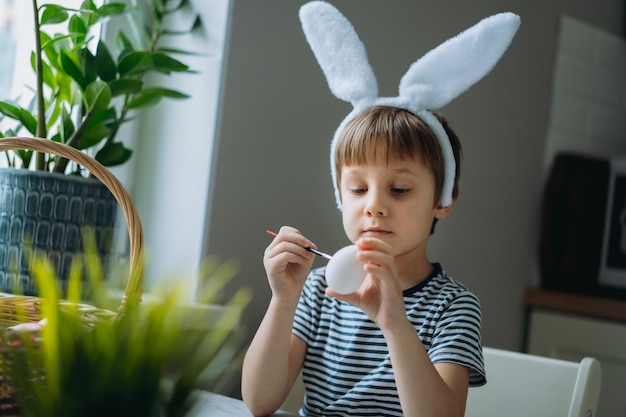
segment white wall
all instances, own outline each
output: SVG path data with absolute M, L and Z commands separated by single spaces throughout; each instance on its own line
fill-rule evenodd
M 554 72 L 554 81 L 552 95 L 551 117 L 546 138 L 546 148 L 544 154 L 544 166 L 548 167 L 557 151 L 570 151 L 605 158 L 626 154 L 626 139 L 624 135 L 626 128 L 626 38 L 565 15 L 561 21 Z
M 476 291 L 482 300 L 484 343 L 494 346 L 521 350 L 523 330 L 523 294 L 536 267 L 542 166 L 550 104 L 554 55 L 561 12 L 618 34 L 622 31 L 623 4 L 613 1 L 515 1 L 511 0 L 418 2 L 410 0 L 383 1 L 371 0 L 333 1 L 349 17 L 367 47 L 370 60 L 377 75 L 381 94 L 395 95 L 398 81 L 410 63 L 433 47 L 490 14 L 508 10 L 521 14 L 522 26 L 514 42 L 494 71 L 444 110 L 464 145 L 460 198 L 452 216 L 440 224 L 429 248 L 432 260 L 441 261 L 449 273 Z M 218 151 L 215 161 L 210 219 L 205 252 L 239 260 L 242 266 L 235 285 L 252 285 L 256 295 L 245 316 L 250 333 L 256 329 L 270 296 L 262 264 L 263 250 L 270 241 L 264 230 L 286 224 L 298 227 L 328 253 L 347 243 L 332 194 L 328 164 L 329 141 L 336 127 L 349 110 L 348 105 L 334 98 L 301 32 L 296 12 L 303 1 L 234 1 Z

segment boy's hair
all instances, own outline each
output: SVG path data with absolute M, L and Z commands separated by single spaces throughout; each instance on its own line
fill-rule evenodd
M 341 168 L 350 165 L 362 165 L 375 158 L 378 152 L 387 155 L 387 161 L 394 158 L 420 160 L 433 172 L 435 183 L 435 193 L 433 197 L 433 202 L 435 206 L 440 203 L 445 174 L 445 167 L 442 150 L 437 138 L 430 128 L 418 117 L 410 112 L 396 107 L 382 106 L 375 106 L 366 110 L 347 123 L 344 129 L 339 135 L 334 152 L 335 170 L 337 174 L 337 189 L 340 189 L 341 175 Z M 458 195 L 458 184 L 460 173 L 461 144 L 457 136 L 450 127 L 445 117 L 441 114 L 433 112 L 446 131 L 453 150 L 456 168 L 452 198 L 456 199 Z M 435 219 L 431 233 L 434 231 Z
M 443 155 L 437 138 L 426 124 L 417 116 L 405 110 L 399 108 L 383 106 L 376 106 L 366 110 L 348 123 L 340 135 L 335 148 L 335 168 L 337 172 L 337 186 L 340 186 L 341 168 L 347 165 L 362 165 L 372 160 L 376 151 L 387 155 L 387 161 L 394 158 L 420 160 L 432 171 L 435 178 L 435 188 L 434 203 L 439 204 L 445 173 Z M 458 182 L 460 174 L 460 167 L 461 145 L 457 136 L 450 127 L 446 119 L 442 114 L 433 112 L 443 126 L 450 140 L 456 163 L 456 173 L 453 192 L 454 200 L 458 195 Z

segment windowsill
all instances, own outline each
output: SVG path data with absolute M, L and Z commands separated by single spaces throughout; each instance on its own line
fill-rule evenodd
M 179 316 L 180 329 L 193 330 L 199 330 L 214 329 L 220 317 L 227 312 L 236 315 L 236 322 L 239 323 L 242 313 L 241 309 L 235 307 L 216 304 L 205 304 L 193 302 L 186 302 L 180 305 Z M 142 295 L 142 305 L 148 305 L 152 303 L 159 303 L 161 299 L 157 296 L 149 293 Z M 109 290 L 109 300 L 118 304 L 122 299 L 124 292 L 120 290 Z
M 239 323 L 241 319 L 242 309 L 236 307 L 217 304 L 207 304 L 192 302 L 185 302 L 180 304 L 177 312 L 178 316 L 179 330 L 206 330 L 218 328 L 220 318 L 226 313 L 233 314 L 234 318 L 226 321 L 229 323 Z M 108 289 L 108 303 L 112 306 L 119 306 L 124 295 L 124 290 Z M 142 295 L 141 306 L 153 304 L 157 304 L 162 300 L 157 295 L 147 293 Z M 15 297 L 15 294 L 0 292 L 1 297 Z M 115 310 L 115 308 L 110 309 Z

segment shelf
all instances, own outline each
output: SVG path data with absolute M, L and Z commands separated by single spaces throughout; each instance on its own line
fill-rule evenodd
M 626 301 L 593 296 L 529 288 L 524 295 L 524 302 L 526 307 L 537 307 L 594 317 L 619 321 L 626 322 Z

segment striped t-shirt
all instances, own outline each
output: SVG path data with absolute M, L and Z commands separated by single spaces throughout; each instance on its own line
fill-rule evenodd
M 358 308 L 325 295 L 326 283 L 324 278 L 325 267 L 312 270 L 308 278 L 296 312 L 293 333 L 308 345 L 303 370 L 303 379 L 305 387 L 305 399 L 300 414 L 307 416 L 403 416 L 386 343 L 379 327 Z M 470 387 L 485 384 L 485 376 L 480 334 L 481 315 L 478 297 L 464 286 L 446 275 L 439 264 L 433 264 L 434 270 L 431 276 L 414 287 L 403 292 L 407 317 L 413 324 L 432 362 L 449 362 L 464 365 L 470 369 Z

